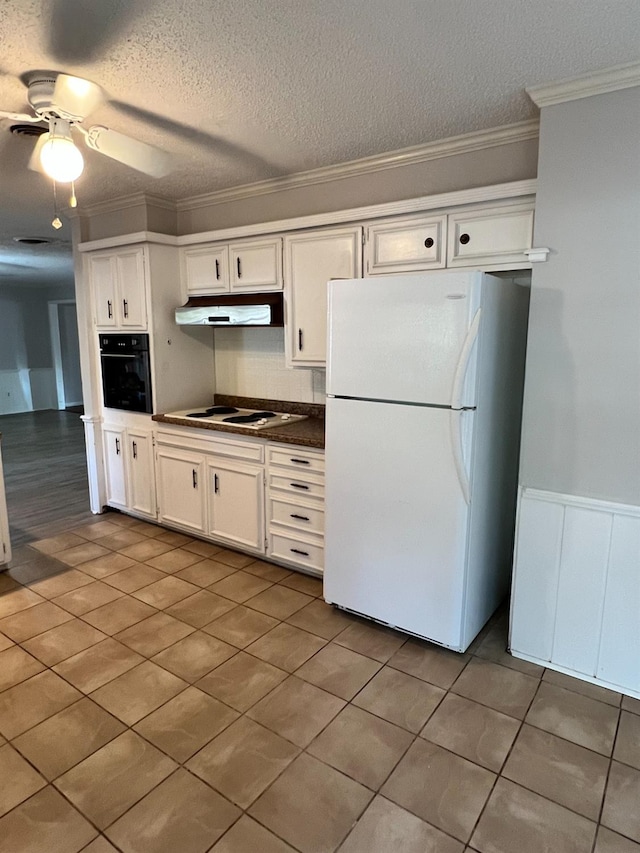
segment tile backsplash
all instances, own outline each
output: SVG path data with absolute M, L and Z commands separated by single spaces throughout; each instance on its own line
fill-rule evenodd
M 216 393 L 279 400 L 325 403 L 325 374 L 323 370 L 315 370 L 300 368 L 292 369 L 285 367 L 284 330 L 280 328 L 227 328 L 214 330 Z

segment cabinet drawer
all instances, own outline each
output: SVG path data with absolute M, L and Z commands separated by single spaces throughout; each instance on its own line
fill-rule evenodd
M 187 427 L 180 431 L 174 431 L 157 430 L 156 439 L 159 446 L 172 447 L 209 453 L 250 462 L 262 463 L 264 459 L 264 445 L 256 443 L 220 438 L 220 434 L 212 430 L 201 430 Z M 195 435 L 196 431 L 202 434 L 202 438 Z
M 289 469 L 296 470 L 301 473 L 305 471 L 321 474 L 324 474 L 325 467 L 324 454 L 315 454 L 299 450 L 295 447 L 287 448 L 268 447 L 267 452 L 268 464 L 273 467 L 282 467 Z
M 487 209 L 450 215 L 448 229 L 448 266 L 453 267 L 478 265 L 485 268 L 491 265 L 517 263 L 529 263 L 524 251 L 532 246 L 534 206 L 528 204 Z
M 300 533 L 307 532 L 322 535 L 324 530 L 324 512 L 321 508 L 271 498 L 269 502 L 270 506 L 270 516 L 271 524 L 289 528 Z
M 290 476 L 279 472 L 269 471 L 269 488 L 273 491 L 287 494 L 291 496 L 295 495 L 299 498 L 312 498 L 324 500 L 324 479 L 316 476 L 296 477 L 293 476 L 294 471 Z
M 301 538 L 297 538 L 271 533 L 270 538 L 270 556 L 318 572 L 322 572 L 324 564 L 324 548 L 320 545 L 311 543 Z
M 445 250 L 444 235 L 446 228 L 446 216 L 427 219 L 423 218 L 404 219 L 373 225 L 367 228 L 366 255 L 366 274 L 371 275 L 406 272 L 445 267 Z

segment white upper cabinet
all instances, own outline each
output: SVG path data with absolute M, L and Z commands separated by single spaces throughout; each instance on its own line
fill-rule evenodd
M 225 292 L 229 291 L 228 247 L 219 246 L 190 247 L 181 251 L 181 270 L 187 293 L 194 296 Z
M 146 330 L 147 324 L 145 271 L 143 246 L 128 249 L 97 253 L 89 255 L 88 261 L 95 308 L 96 324 L 98 328 L 132 330 Z
M 327 282 L 333 278 L 357 279 L 362 273 L 361 255 L 362 237 L 362 227 L 357 227 L 305 232 L 284 238 L 285 292 L 287 307 L 287 361 L 290 366 L 323 367 L 326 360 L 326 348 Z
M 445 266 L 445 255 L 446 215 L 428 218 L 423 217 L 399 218 L 377 223 L 366 228 L 365 255 L 365 275 L 380 275 L 441 268 Z
M 245 291 L 252 292 L 282 290 L 282 242 L 280 238 L 271 238 L 266 240 L 238 242 L 229 246 L 230 266 L 230 291 Z
M 524 254 L 532 245 L 534 208 L 532 203 L 478 209 L 465 212 L 450 214 L 448 218 L 448 240 L 447 267 L 466 267 L 475 266 L 485 270 L 515 268 L 529 265 L 529 258 Z
M 276 291 L 282 289 L 282 240 L 278 237 L 265 239 L 240 241 L 232 244 L 213 244 L 181 248 L 181 272 L 185 293 L 189 296 L 205 295 L 230 292 L 253 292 Z

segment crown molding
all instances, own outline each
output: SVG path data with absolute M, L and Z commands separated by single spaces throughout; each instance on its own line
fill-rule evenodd
M 554 83 L 530 87 L 525 90 L 534 103 L 540 108 L 557 104 L 633 87 L 640 86 L 640 63 L 634 62 L 564 80 Z
M 177 237 L 157 232 L 142 231 L 133 233 L 94 240 L 79 243 L 76 250 L 81 253 L 124 246 L 139 244 L 154 244 L 174 246 L 178 245 Z
M 537 138 L 539 133 L 539 121 L 534 119 L 488 130 L 477 131 L 449 138 L 347 162 L 212 192 L 177 201 L 177 211 L 183 212 L 267 194 L 305 187 L 342 179 L 352 178 L 400 167 L 415 165 L 436 159 L 463 154 Z
M 94 203 L 90 205 L 84 205 L 80 210 L 80 215 L 91 216 L 115 212 L 119 212 L 123 210 L 148 204 L 175 212 L 176 210 L 176 202 L 161 197 L 142 192 L 111 199 Z

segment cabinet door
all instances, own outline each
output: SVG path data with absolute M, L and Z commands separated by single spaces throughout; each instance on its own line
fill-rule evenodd
M 188 295 L 202 295 L 229 291 L 228 247 L 224 246 L 187 247 L 181 251 L 181 269 L 185 288 Z
M 444 234 L 446 230 L 446 215 L 430 219 L 420 218 L 404 219 L 373 225 L 366 229 L 365 269 L 367 275 L 398 273 L 445 267 L 445 251 Z
M 157 451 L 157 478 L 159 513 L 159 520 L 185 528 L 204 533 L 205 523 L 205 509 L 206 493 L 204 456 L 184 451 L 162 448 Z
M 104 453 L 107 496 L 107 503 L 111 506 L 123 508 L 128 508 L 128 501 L 126 481 L 125 454 L 125 429 L 114 427 L 105 427 L 103 431 Z
M 533 223 L 533 205 L 529 204 L 484 209 L 450 215 L 448 226 L 448 259 L 447 263 L 449 267 L 480 267 L 484 269 L 491 269 L 497 266 L 503 268 L 507 265 L 529 265 L 529 261 L 524 251 L 532 247 Z
M 280 238 L 266 240 L 245 242 L 229 245 L 229 251 L 231 270 L 231 291 L 273 291 L 282 289 L 282 280 L 281 259 L 282 243 Z
M 157 516 L 152 436 L 147 432 L 127 430 L 129 505 L 130 509 L 153 518 Z
M 115 258 L 117 273 L 119 305 L 118 310 L 120 317 L 119 323 L 122 328 L 129 329 L 146 329 L 147 325 L 145 289 L 144 253 L 142 248 L 137 248 L 130 251 L 118 253 Z
M 288 361 L 291 366 L 303 366 L 320 367 L 326 364 L 326 348 L 327 282 L 333 278 L 357 278 L 361 276 L 361 258 L 362 228 L 355 227 L 312 232 L 285 238 L 285 272 L 287 307 L 287 325 Z
M 264 552 L 264 479 L 262 468 L 216 459 L 208 461 L 208 476 L 210 493 L 209 510 L 209 526 L 208 533 L 212 536 L 223 538 L 240 546 L 254 549 Z
M 96 325 L 100 328 L 115 328 L 117 324 L 116 313 L 117 309 L 116 302 L 116 275 L 115 260 L 110 256 L 102 256 L 89 257 L 90 278 L 95 306 Z

